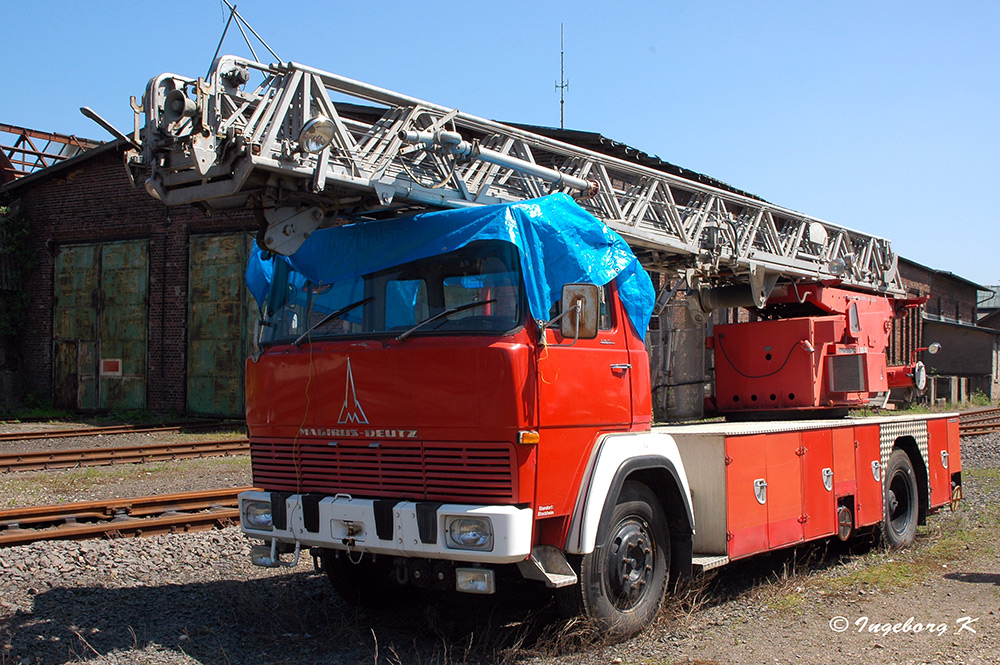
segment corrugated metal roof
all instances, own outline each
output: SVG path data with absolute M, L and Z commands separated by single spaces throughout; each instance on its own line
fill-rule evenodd
M 1000 309 L 1000 285 L 988 285 L 979 289 L 978 296 L 978 302 L 977 306 L 980 311 L 989 310 L 995 310 Z

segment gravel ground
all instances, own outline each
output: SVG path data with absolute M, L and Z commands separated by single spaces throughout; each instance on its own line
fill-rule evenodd
M 963 468 L 989 468 L 1000 469 L 1000 433 L 964 438 L 961 442 L 961 452 L 963 464 Z
M 694 664 L 827 663 L 996 663 L 1000 647 L 1000 583 L 996 529 L 1000 524 L 996 498 L 1000 483 L 1000 434 L 963 441 L 965 497 L 963 511 L 932 516 L 913 549 L 901 554 L 832 545 L 826 550 L 808 547 L 732 564 L 699 582 L 665 611 L 656 625 L 633 640 L 609 646 L 584 624 L 559 620 L 547 591 L 533 584 L 502 579 L 496 596 L 430 595 L 395 599 L 387 609 L 361 610 L 343 604 L 305 556 L 296 567 L 268 571 L 249 565 L 249 541 L 234 527 L 202 533 L 100 541 L 42 543 L 0 550 L 0 663 L 204 664 L 276 663 L 373 664 L 496 662 L 538 665 L 622 663 L 640 665 Z M 248 457 L 0 476 L 0 496 L 22 505 L 250 484 Z M 833 630 L 840 618 L 848 624 L 843 633 Z M 941 552 L 944 542 L 960 551 Z

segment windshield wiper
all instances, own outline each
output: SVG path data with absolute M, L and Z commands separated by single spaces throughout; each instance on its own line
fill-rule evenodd
M 445 310 L 437 314 L 419 322 L 409 329 L 397 336 L 396 339 L 401 342 L 421 327 L 434 321 L 451 315 L 461 311 L 483 306 L 498 301 L 494 298 L 484 301 L 477 301 L 468 303 Z
M 304 339 L 313 331 L 333 319 L 339 317 L 360 306 L 374 300 L 374 296 L 371 296 L 345 306 L 329 314 L 308 329 L 293 342 L 293 346 L 299 346 Z

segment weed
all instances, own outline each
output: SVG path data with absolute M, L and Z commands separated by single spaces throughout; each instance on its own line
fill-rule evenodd
M 909 414 L 925 414 L 935 412 L 934 408 L 927 404 L 914 402 L 910 402 L 901 405 L 897 407 L 897 411 Z
M 992 406 L 992 402 L 989 396 L 980 390 L 977 389 L 969 398 L 969 401 L 973 406 L 988 407 Z
M 245 428 L 237 428 L 235 429 L 221 429 L 208 432 L 202 432 L 196 433 L 190 432 L 172 435 L 171 440 L 178 442 L 193 442 L 226 439 L 241 439 L 246 437 L 247 433 Z
M 72 417 L 72 413 L 68 410 L 55 408 L 50 400 L 46 399 L 35 393 L 28 393 L 22 398 L 20 406 L 13 406 L 2 413 L 3 419 L 14 421 L 24 420 L 41 421 L 55 421 L 67 419 Z

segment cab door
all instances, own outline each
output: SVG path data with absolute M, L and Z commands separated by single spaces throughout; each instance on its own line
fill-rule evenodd
M 571 514 L 589 457 L 589 450 L 599 441 L 601 432 L 629 430 L 632 417 L 631 390 L 631 369 L 623 329 L 626 323 L 612 304 L 610 289 L 606 286 L 602 291 L 603 304 L 596 339 L 564 339 L 557 328 L 542 331 L 547 344 L 536 349 L 539 442 L 537 448 L 536 500 L 538 517 L 559 517 Z
M 611 285 L 601 288 L 601 311 L 596 339 L 575 340 L 561 336 L 557 326 L 544 331 L 546 345 L 538 350 L 538 362 L 539 428 L 584 427 L 615 430 L 630 426 L 631 421 L 631 366 L 623 328 L 627 323 L 620 314 Z

